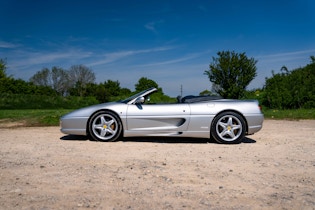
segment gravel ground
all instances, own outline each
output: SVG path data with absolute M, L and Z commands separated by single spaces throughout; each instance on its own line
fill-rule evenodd
M 24 127 L 0 125 L 0 196 L 0 209 L 154 209 L 315 209 L 315 120 L 291 121 L 265 120 L 263 129 L 255 135 L 249 136 L 241 144 L 233 145 L 224 145 L 199 139 L 163 138 L 133 138 L 111 143 L 89 141 L 85 137 L 73 136 L 65 136 L 60 132 L 58 127 Z

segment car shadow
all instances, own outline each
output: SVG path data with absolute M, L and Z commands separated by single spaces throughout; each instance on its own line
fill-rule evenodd
M 88 136 L 76 135 L 67 135 L 60 138 L 60 140 L 76 141 L 85 141 L 89 140 Z
M 123 142 L 144 142 L 161 143 L 174 144 L 179 143 L 186 144 L 184 143 L 191 144 L 205 144 L 209 142 L 210 141 L 209 139 L 193 138 L 188 138 L 164 137 L 127 137 L 129 138 L 124 138 L 120 140 Z
M 123 138 L 117 141 L 126 142 L 148 142 L 157 143 L 176 144 L 218 144 L 214 139 L 210 138 L 211 139 L 194 138 L 190 138 L 160 137 L 129 137 L 127 138 Z M 73 135 L 68 135 L 61 137 L 60 140 L 71 141 L 86 141 L 91 140 L 89 141 L 94 141 L 87 136 Z M 246 137 L 240 142 L 248 144 L 252 143 L 256 143 L 256 140 Z
M 128 138 L 124 138 L 121 140 L 119 141 L 128 142 L 146 142 L 159 143 L 176 144 L 180 143 L 181 144 L 218 144 L 214 139 L 210 138 L 211 139 L 193 138 L 189 138 L 163 137 L 130 137 Z M 247 144 L 252 143 L 256 143 L 256 140 L 246 137 L 242 140 L 241 144 L 242 143 L 246 143 Z
M 248 137 L 247 137 L 243 138 L 243 139 L 241 143 L 256 143 L 256 140 L 253 139 Z

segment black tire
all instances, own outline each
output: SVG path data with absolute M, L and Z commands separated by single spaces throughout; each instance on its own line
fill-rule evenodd
M 214 118 L 214 119 L 211 126 L 211 134 L 214 139 L 219 143 L 232 144 L 236 144 L 241 142 L 245 135 L 246 129 L 246 125 L 245 121 L 243 117 L 237 113 L 233 112 L 222 112 Z
M 99 111 L 92 115 L 92 116 L 89 121 L 88 128 L 89 134 L 92 139 L 96 141 L 106 141 L 104 142 L 112 141 L 116 141 L 120 136 L 122 131 L 122 127 L 120 119 L 113 113 L 109 111 Z

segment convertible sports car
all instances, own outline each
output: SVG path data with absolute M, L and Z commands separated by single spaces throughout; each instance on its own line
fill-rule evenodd
M 83 135 L 87 135 L 94 140 L 99 141 L 114 141 L 121 137 L 159 136 L 174 137 L 213 138 L 220 143 L 240 143 L 245 135 L 249 135 L 259 131 L 262 127 L 264 117 L 256 100 L 243 100 L 221 99 L 217 97 L 205 96 L 188 96 L 181 98 L 179 97 L 177 103 L 169 104 L 148 104 L 151 94 L 158 90 L 155 88 L 150 88 L 122 101 L 100 104 L 80 109 L 72 112 L 62 117 L 60 121 L 61 131 L 66 134 Z

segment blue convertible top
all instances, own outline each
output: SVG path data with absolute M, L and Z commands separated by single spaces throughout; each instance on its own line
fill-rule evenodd
M 189 95 L 187 96 L 186 96 L 182 98 L 179 95 L 177 98 L 179 103 L 195 103 L 197 102 L 208 101 L 222 99 L 222 97 L 220 96 L 197 96 Z

